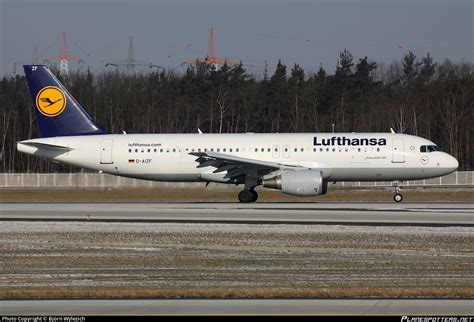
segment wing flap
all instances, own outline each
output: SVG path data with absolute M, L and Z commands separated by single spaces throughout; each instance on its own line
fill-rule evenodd
M 236 180 L 240 177 L 244 176 L 249 177 L 258 178 L 275 171 L 282 169 L 297 169 L 302 167 L 298 165 L 287 165 L 274 162 L 245 158 L 232 155 L 215 152 L 192 152 L 188 154 L 198 157 L 195 161 L 199 163 L 197 166 L 198 168 L 211 167 L 217 168 L 212 172 L 215 173 L 227 172 L 224 176 L 225 179 Z
M 233 164 L 247 166 L 249 165 L 253 167 L 260 168 L 264 168 L 276 170 L 280 169 L 284 167 L 290 167 L 294 168 L 299 166 L 279 164 L 280 163 L 271 162 L 260 160 L 244 158 L 232 155 L 214 152 L 192 152 L 188 154 L 199 157 L 196 161 L 201 163 L 200 158 L 204 158 L 208 160 L 211 159 Z

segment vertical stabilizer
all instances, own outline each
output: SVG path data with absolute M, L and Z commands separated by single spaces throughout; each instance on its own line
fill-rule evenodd
M 106 134 L 107 132 L 94 123 L 92 119 L 47 67 L 42 65 L 24 65 L 24 69 L 40 131 L 42 137 L 69 136 Z

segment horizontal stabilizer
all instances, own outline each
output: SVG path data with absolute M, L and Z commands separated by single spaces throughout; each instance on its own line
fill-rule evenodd
M 59 150 L 60 151 L 69 151 L 73 150 L 73 149 L 67 146 L 60 145 L 50 144 L 35 142 L 28 142 L 24 141 L 22 142 L 18 142 L 18 143 L 29 146 L 35 147 L 39 149 Z

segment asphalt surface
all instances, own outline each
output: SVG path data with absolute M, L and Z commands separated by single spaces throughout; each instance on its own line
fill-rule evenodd
M 345 224 L 364 225 L 368 224 L 384 226 L 398 225 L 445 226 L 474 226 L 474 205 L 469 203 L 272 203 L 240 204 L 236 203 L 0 203 L 0 221 L 77 221 L 92 220 L 108 222 L 175 222 L 204 223 L 208 222 L 227 223 Z M 0 301 L 0 315 L 12 315 L 125 314 L 410 314 L 431 315 L 435 314 L 454 315 L 474 314 L 474 299 L 457 300 L 423 299 L 410 300 L 384 299 L 269 300 L 159 300 L 137 299 L 135 300 L 30 300 Z
M 0 220 L 28 220 L 71 221 L 91 220 L 117 222 L 182 222 L 245 223 L 273 223 L 326 224 L 417 225 L 436 226 L 474 226 L 474 204 L 470 203 L 319 203 L 259 203 L 251 204 L 229 203 L 0 203 Z
M 474 300 L 446 300 L 430 299 L 414 300 L 380 299 L 306 300 L 294 300 L 288 299 L 270 300 L 153 300 L 140 299 L 142 300 L 44 300 L 0 301 L 0 315 L 84 315 L 107 314 L 355 314 L 359 315 L 372 314 L 381 314 L 456 315 L 474 315 Z

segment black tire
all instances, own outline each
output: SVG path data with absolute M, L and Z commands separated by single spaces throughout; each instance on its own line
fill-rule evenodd
M 402 195 L 397 193 L 398 194 L 395 194 L 393 198 L 395 202 L 401 202 L 403 200 L 403 196 Z
M 253 199 L 252 197 L 252 202 L 253 202 L 257 201 L 258 197 L 258 193 L 254 190 L 250 190 L 251 194 L 252 192 Z
M 253 201 L 254 195 L 248 190 L 243 190 L 238 194 L 238 198 L 241 203 L 249 203 Z

